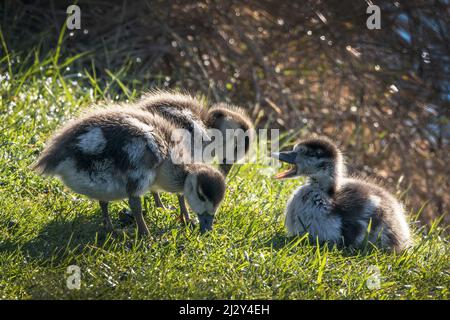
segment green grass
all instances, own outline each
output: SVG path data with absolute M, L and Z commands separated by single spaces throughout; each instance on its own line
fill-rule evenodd
M 250 165 L 234 169 L 228 180 L 227 194 L 216 220 L 214 232 L 201 236 L 198 231 L 179 225 L 174 211 L 156 209 L 150 197 L 146 195 L 144 205 L 152 239 L 138 239 L 132 229 L 122 238 L 111 238 L 102 231 L 99 209 L 96 203 L 70 192 L 57 179 L 45 179 L 32 172 L 29 167 L 54 129 L 68 118 L 95 101 L 117 96 L 122 100 L 134 98 L 139 90 L 127 88 L 120 80 L 120 74 L 109 71 L 111 78 L 100 82 L 93 71 L 83 70 L 80 75 L 67 69 L 76 59 L 53 56 L 40 60 L 32 51 L 18 63 L 18 56 L 9 55 L 3 43 L 3 55 L 0 59 L 1 82 L 0 92 L 0 299 L 56 298 L 123 299 L 197 299 L 447 299 L 449 287 L 449 239 L 437 222 L 430 227 L 414 227 L 416 246 L 409 251 L 398 255 L 385 253 L 374 250 L 369 253 L 351 253 L 332 248 L 316 246 L 301 238 L 287 238 L 283 226 L 283 208 L 290 194 L 302 181 L 281 182 L 270 179 L 266 168 Z M 80 290 L 69 290 L 66 285 L 68 265 L 80 266 L 82 274 Z M 369 290 L 367 283 L 375 266 L 380 271 L 380 289 Z M 112 207 L 113 218 L 117 219 L 117 212 L 126 206 L 126 202 L 115 202 Z M 168 204 L 176 205 L 175 196 L 164 195 L 163 200 Z

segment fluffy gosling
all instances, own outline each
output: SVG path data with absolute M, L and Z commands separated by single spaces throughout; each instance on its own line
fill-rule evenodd
M 402 251 L 410 245 L 410 231 L 404 213 L 402 205 L 393 195 L 381 187 L 357 178 L 346 177 L 342 154 L 333 142 L 325 138 L 312 138 L 299 142 L 291 151 L 276 153 L 273 156 L 292 165 L 290 170 L 276 174 L 275 179 L 294 178 L 300 176 L 308 176 L 308 182 L 295 191 L 288 202 L 286 209 L 285 225 L 290 235 L 301 235 L 307 233 L 314 242 L 317 238 L 321 242 L 335 243 L 341 246 L 359 248 L 368 241 L 380 247 L 397 251 Z
M 149 235 L 148 229 L 142 215 L 141 196 L 149 190 L 184 194 L 191 208 L 197 213 L 202 233 L 212 228 L 215 213 L 225 194 L 225 182 L 221 172 L 207 165 L 201 164 L 194 165 L 173 163 L 170 153 L 175 147 L 170 135 L 174 128 L 173 124 L 162 117 L 139 110 L 130 110 L 130 108 L 114 107 L 93 111 L 63 126 L 51 139 L 34 165 L 34 169 L 41 174 L 59 177 L 65 185 L 75 192 L 99 201 L 107 231 L 113 231 L 113 226 L 108 213 L 108 205 L 110 201 L 128 198 L 130 209 L 136 221 L 139 234 Z

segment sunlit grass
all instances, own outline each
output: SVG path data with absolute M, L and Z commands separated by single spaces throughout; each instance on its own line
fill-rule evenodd
M 18 63 L 18 56 L 6 55 L 1 58 L 0 115 L 0 299 L 42 298 L 143 299 L 149 298 L 248 299 L 393 299 L 447 299 L 449 285 L 448 238 L 437 224 L 429 228 L 414 226 L 416 246 L 403 254 L 397 255 L 374 251 L 368 254 L 351 253 L 332 248 L 316 246 L 301 238 L 287 238 L 283 226 L 283 209 L 290 194 L 301 181 L 277 182 L 264 175 L 265 168 L 254 165 L 235 167 L 229 178 L 226 197 L 218 214 L 214 231 L 202 236 L 196 231 L 179 224 L 173 211 L 156 209 L 150 197 L 146 195 L 144 205 L 152 239 L 138 239 L 131 230 L 122 238 L 111 238 L 102 231 L 99 209 L 96 203 L 71 192 L 55 179 L 45 179 L 30 171 L 29 167 L 54 129 L 67 119 L 92 103 L 109 98 L 132 99 L 138 95 L 138 89 L 128 88 L 120 80 L 120 72 L 107 71 L 111 78 L 104 82 L 99 82 L 93 70 L 74 71 L 70 69 L 74 59 L 51 56 L 41 61 L 32 51 Z M 69 290 L 66 285 L 66 270 L 69 265 L 79 265 L 82 273 L 80 290 Z M 380 289 L 368 289 L 367 282 L 374 267 L 380 271 Z M 112 205 L 113 218 L 117 221 L 117 212 L 127 206 L 124 201 Z M 163 195 L 163 202 L 176 206 L 175 196 Z

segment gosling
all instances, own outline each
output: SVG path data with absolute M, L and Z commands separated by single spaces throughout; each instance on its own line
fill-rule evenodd
M 99 201 L 106 230 L 112 232 L 113 226 L 108 213 L 108 205 L 110 201 L 128 198 L 129 205 L 140 235 L 148 235 L 149 231 L 142 215 L 141 197 L 147 190 L 184 194 L 190 206 L 198 216 L 201 233 L 212 229 L 214 216 L 225 194 L 225 182 L 222 174 L 217 170 L 205 164 L 178 164 L 172 160 L 171 151 L 177 149 L 170 136 L 174 127 L 172 123 L 161 117 L 143 111 L 120 107 L 112 107 L 93 111 L 63 126 L 51 139 L 34 165 L 34 169 L 40 174 L 59 177 L 65 185 L 75 192 Z
M 187 94 L 158 90 L 145 95 L 137 102 L 137 106 L 142 109 L 152 113 L 157 114 L 173 122 L 177 128 L 187 129 L 190 133 L 199 132 L 208 138 L 207 129 L 218 129 L 222 134 L 224 138 L 223 145 L 223 150 L 230 146 L 234 152 L 232 158 L 227 158 L 228 154 L 224 151 L 219 167 L 226 176 L 231 168 L 232 164 L 243 158 L 249 150 L 253 137 L 253 125 L 250 119 L 246 113 L 242 108 L 224 103 L 217 103 L 207 108 L 203 102 Z M 226 129 L 238 130 L 240 134 L 245 133 L 242 139 L 236 140 L 245 142 L 243 146 L 238 145 L 233 137 L 226 135 Z M 239 147 L 243 147 L 244 152 L 238 152 Z
M 307 183 L 296 190 L 288 202 L 286 209 L 285 224 L 289 234 L 293 236 L 308 233 L 311 240 L 328 243 L 355 248 L 360 248 L 369 242 L 381 248 L 399 252 L 405 249 L 411 244 L 409 227 L 404 214 L 402 204 L 387 191 L 381 187 L 360 179 L 347 177 L 342 155 L 339 149 L 327 138 L 319 137 L 304 140 L 297 144 L 292 151 L 274 153 L 273 157 L 292 165 L 291 169 L 276 175 L 275 179 L 286 179 L 301 176 L 309 177 Z
M 143 96 L 136 104 L 138 108 L 162 117 L 173 123 L 176 128 L 188 130 L 192 136 L 197 133 L 207 140 L 209 139 L 207 129 L 215 129 L 219 130 L 224 138 L 222 146 L 222 151 L 223 158 L 219 160 L 219 168 L 225 176 L 229 173 L 233 164 L 247 155 L 254 137 L 252 122 L 243 109 L 241 108 L 223 103 L 214 104 L 211 108 L 207 108 L 203 102 L 189 95 L 178 93 L 158 90 L 149 93 Z M 179 195 L 178 199 L 180 206 L 180 220 L 186 222 L 190 222 L 190 218 L 184 202 L 183 196 Z M 158 193 L 152 193 L 157 207 L 164 208 L 163 204 Z M 226 134 L 229 129 L 235 130 L 236 138 Z M 225 152 L 226 148 L 232 148 L 232 153 Z M 209 143 L 207 142 L 202 145 L 203 149 Z M 233 154 L 233 159 L 226 156 L 230 154 Z M 244 142 L 244 145 L 239 145 L 239 141 Z

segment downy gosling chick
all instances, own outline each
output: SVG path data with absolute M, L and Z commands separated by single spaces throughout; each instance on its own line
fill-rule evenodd
M 404 213 L 402 205 L 388 191 L 377 185 L 355 178 L 346 177 L 342 154 L 338 148 L 328 139 L 320 137 L 305 140 L 295 145 L 292 151 L 282 152 L 272 154 L 276 158 L 292 165 L 290 170 L 276 174 L 275 179 L 286 179 L 301 176 L 308 176 L 308 182 L 296 190 L 288 202 L 286 209 L 285 226 L 291 236 L 309 233 L 310 239 L 314 241 L 335 243 L 341 246 L 359 248 L 368 241 L 383 248 L 401 251 L 410 245 L 410 231 Z
M 108 212 L 108 202 L 128 198 L 131 211 L 136 221 L 139 234 L 149 235 L 148 229 L 142 215 L 141 196 L 149 190 L 184 194 L 190 206 L 198 215 L 201 232 L 211 230 L 215 213 L 225 194 L 225 182 L 222 174 L 217 170 L 205 164 L 176 164 L 172 161 L 171 152 L 175 147 L 171 137 L 171 132 L 174 128 L 170 122 L 159 116 L 143 111 L 120 107 L 112 107 L 91 112 L 63 126 L 51 139 L 34 165 L 34 169 L 41 174 L 59 177 L 63 183 L 75 192 L 99 201 L 103 216 L 105 226 L 108 231 L 114 231 Z
M 252 132 L 253 126 L 252 122 L 245 112 L 242 108 L 224 103 L 220 103 L 214 104 L 209 108 L 200 100 L 186 94 L 164 91 L 154 91 L 143 96 L 137 103 L 138 107 L 149 112 L 160 115 L 173 122 L 176 128 L 187 129 L 191 134 L 195 131 L 206 134 L 206 129 L 218 129 L 224 138 L 223 145 L 223 151 L 228 145 L 234 151 L 232 157 L 228 159 L 226 152 L 223 152 L 223 159 L 219 159 L 221 163 L 219 167 L 226 176 L 231 168 L 232 164 L 243 158 L 250 148 L 250 145 L 254 137 Z M 239 130 L 239 131 L 248 134 L 240 139 L 226 135 L 226 130 Z M 239 147 L 243 147 L 244 152 L 238 152 Z M 237 145 L 241 141 L 245 142 L 243 146 Z
M 220 131 L 224 139 L 222 147 L 223 153 L 223 159 L 219 159 L 220 161 L 219 167 L 226 177 L 234 163 L 240 160 L 249 152 L 250 146 L 254 138 L 252 122 L 243 109 L 223 103 L 214 104 L 211 108 L 207 108 L 203 102 L 189 95 L 174 92 L 162 91 L 154 91 L 143 96 L 137 103 L 137 107 L 153 114 L 159 115 L 172 122 L 176 128 L 188 130 L 193 137 L 195 131 L 208 139 L 207 129 L 216 129 Z M 183 197 L 181 194 L 178 199 L 180 206 L 180 221 L 190 222 L 189 214 L 185 206 Z M 157 207 L 164 207 L 158 193 L 152 193 Z M 233 157 L 228 159 L 225 151 L 227 147 L 233 149 Z M 236 130 L 236 138 L 226 134 L 228 129 Z M 238 145 L 239 141 L 244 141 L 244 145 Z M 209 143 L 207 142 L 202 146 L 204 147 Z

